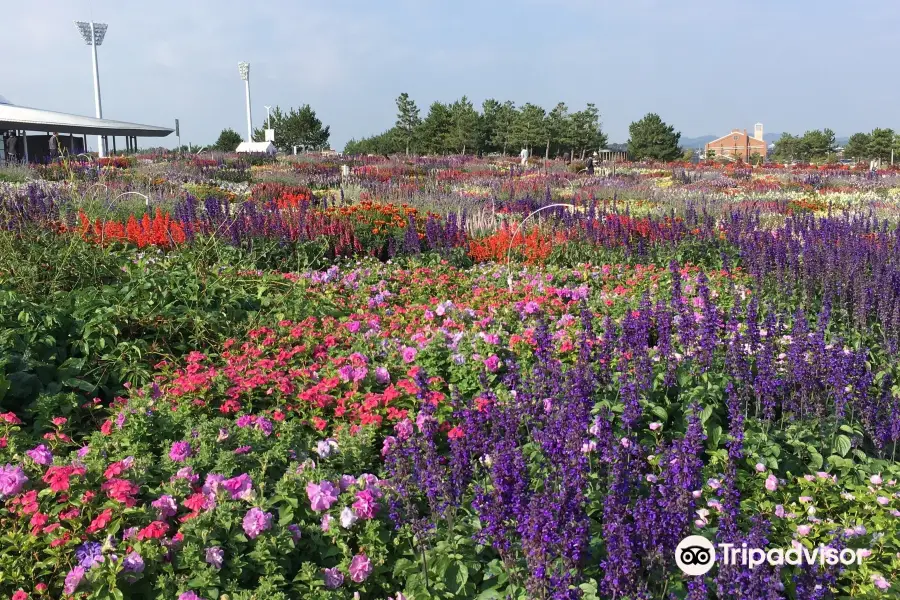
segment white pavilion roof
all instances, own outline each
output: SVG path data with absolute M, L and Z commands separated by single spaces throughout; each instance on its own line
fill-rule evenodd
M 68 114 L 12 105 L 0 95 L 0 130 L 17 130 L 116 136 L 165 137 L 172 133 L 174 129 Z

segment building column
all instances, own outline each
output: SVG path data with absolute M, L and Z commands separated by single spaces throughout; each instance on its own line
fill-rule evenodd
M 27 165 L 29 161 L 28 142 L 27 135 L 27 131 L 23 131 L 23 136 L 24 158 L 25 162 Z
M 83 147 L 82 151 L 86 154 L 88 150 L 86 134 L 83 134 Z
M 113 134 L 112 139 L 113 153 L 115 156 L 116 152 L 116 138 Z

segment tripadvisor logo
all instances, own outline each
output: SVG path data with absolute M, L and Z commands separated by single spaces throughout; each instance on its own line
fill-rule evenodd
M 834 565 L 841 564 L 847 566 L 854 564 L 860 565 L 863 558 L 869 554 L 868 550 L 847 548 L 839 550 L 826 545 L 820 545 L 811 549 L 804 546 L 793 547 L 789 549 L 775 548 L 767 550 L 759 548 L 749 548 L 745 542 L 739 547 L 732 543 L 720 543 L 714 546 L 712 542 L 701 536 L 694 535 L 684 538 L 675 549 L 675 559 L 678 566 L 686 575 L 695 576 L 703 575 L 710 571 L 718 559 L 725 566 L 741 565 L 752 569 L 765 563 L 775 566 L 780 565 Z

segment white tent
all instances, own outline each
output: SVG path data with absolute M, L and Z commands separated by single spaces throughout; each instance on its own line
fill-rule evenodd
M 235 152 L 240 153 L 264 153 L 272 155 L 276 154 L 277 151 L 275 146 L 270 142 L 241 142 L 238 146 Z

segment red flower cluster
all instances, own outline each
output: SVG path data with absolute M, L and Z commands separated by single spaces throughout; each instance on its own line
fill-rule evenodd
M 92 223 L 86 215 L 80 211 L 78 216 L 80 224 L 79 231 L 82 238 L 88 241 L 102 245 L 117 242 L 127 242 L 142 248 L 149 246 L 168 248 L 184 243 L 185 239 L 185 233 L 181 224 L 173 220 L 168 213 L 163 213 L 158 208 L 153 218 L 146 213 L 139 221 L 132 215 L 126 224 L 113 220 L 104 221 L 97 219 Z

